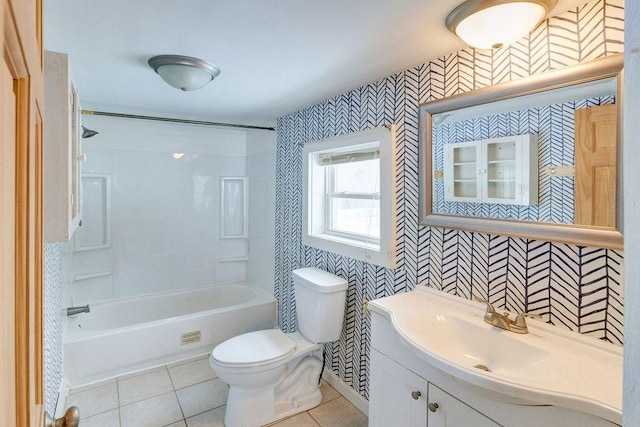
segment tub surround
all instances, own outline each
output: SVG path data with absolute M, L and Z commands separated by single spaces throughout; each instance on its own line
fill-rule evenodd
M 624 3 L 618 0 L 604 0 L 589 3 L 544 22 L 526 37 L 510 46 L 494 50 L 464 49 L 351 91 L 278 120 L 276 187 L 276 297 L 278 301 L 278 322 L 285 331 L 296 330 L 290 271 L 301 266 L 316 266 L 349 280 L 345 323 L 340 341 L 325 345 L 332 371 L 364 397 L 368 397 L 370 324 L 365 305 L 368 300 L 411 290 L 416 283 L 433 287 L 466 298 L 478 295 L 501 301 L 496 305 L 515 311 L 531 311 L 543 315 L 545 320 L 567 329 L 588 334 L 618 344 L 622 343 L 623 307 L 621 278 L 623 255 L 621 251 L 418 226 L 418 106 L 427 101 L 623 52 Z M 301 143 L 318 140 L 380 126 L 393 122 L 398 126 L 397 153 L 398 220 L 396 224 L 398 268 L 390 270 L 305 246 L 301 244 L 302 174 Z
M 72 266 L 71 252 L 75 242 L 45 245 L 45 287 L 46 297 L 45 318 L 45 405 L 50 414 L 54 412 L 59 393 L 66 393 L 63 368 L 63 333 L 67 318 L 64 312 L 67 307 L 132 297 L 138 295 L 206 286 L 212 283 L 253 280 L 252 285 L 271 295 L 273 287 L 274 219 L 274 204 L 275 170 L 267 168 L 275 162 L 275 133 L 264 131 L 243 131 L 90 116 L 83 116 L 83 124 L 101 133 L 90 140 L 83 140 L 83 149 L 89 153 L 84 172 L 112 176 L 117 156 L 122 156 L 121 168 L 129 167 L 130 175 L 111 178 L 111 187 L 114 194 L 125 187 L 145 193 L 143 188 L 148 187 L 147 201 L 122 193 L 112 199 L 112 218 L 135 219 L 133 233 L 125 234 L 129 240 L 126 244 L 121 238 L 132 222 L 113 222 L 110 246 L 77 252 Z M 193 232 L 195 224 L 183 215 L 163 216 L 170 204 L 157 190 L 163 177 L 158 177 L 157 171 L 163 157 L 169 157 L 173 172 L 180 173 L 180 168 L 190 168 L 200 173 L 201 179 L 190 179 L 184 186 L 203 196 L 187 201 L 186 207 L 205 223 L 204 228 L 212 235 L 219 230 L 219 205 L 214 202 L 219 193 L 220 182 L 211 179 L 205 183 L 204 169 L 211 172 L 210 179 L 222 176 L 247 176 L 249 183 L 249 212 L 251 227 L 248 239 L 219 240 L 205 248 L 209 241 L 195 249 L 197 256 L 165 257 L 178 247 L 195 246 L 192 237 L 203 235 L 201 228 Z M 148 255 L 146 262 L 155 266 L 142 271 L 135 263 L 135 253 Z M 131 238 L 139 237 L 152 223 L 156 224 L 149 239 L 131 242 Z M 122 214 L 126 202 L 137 203 L 139 209 L 133 214 Z M 235 257 L 229 262 L 219 262 L 219 257 Z M 186 153 L 181 159 L 174 158 L 173 153 Z M 175 281 L 166 278 L 182 272 Z M 165 238 L 170 234 L 179 238 L 169 241 Z M 171 273 L 164 276 L 157 276 L 162 271 Z M 206 156 L 213 161 L 206 165 Z M 73 276 L 82 280 L 72 282 Z M 163 207 L 154 210 L 153 204 Z M 158 262 L 164 256 L 166 262 Z

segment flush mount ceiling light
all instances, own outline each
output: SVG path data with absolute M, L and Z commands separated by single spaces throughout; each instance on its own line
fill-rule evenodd
M 558 0 L 467 0 L 452 11 L 445 20 L 448 28 L 470 46 L 483 49 L 498 48 L 511 43 L 530 32 L 547 14 L 556 4 Z
M 195 90 L 203 87 L 220 74 L 220 69 L 216 66 L 202 59 L 192 57 L 177 55 L 161 55 L 152 57 L 148 61 L 149 66 L 154 69 L 155 72 L 160 75 L 165 82 L 178 89 L 185 91 Z

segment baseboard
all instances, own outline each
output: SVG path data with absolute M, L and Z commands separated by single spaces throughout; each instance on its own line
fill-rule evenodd
M 341 394 L 348 400 L 359 410 L 364 414 L 368 416 L 368 410 L 369 404 L 368 400 L 363 397 L 334 373 L 330 369 L 325 369 L 322 376 L 324 380 Z
M 66 400 L 68 393 L 68 379 L 64 378 L 60 386 L 57 399 L 55 410 L 54 418 L 59 418 L 63 417 L 66 409 Z

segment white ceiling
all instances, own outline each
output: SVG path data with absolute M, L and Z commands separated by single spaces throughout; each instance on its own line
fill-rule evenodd
M 447 15 L 461 0 L 110 0 L 44 0 L 45 49 L 68 53 L 84 108 L 112 112 L 151 115 L 273 127 L 277 118 L 350 90 L 463 48 L 463 43 L 446 29 L 444 22 Z M 204 89 L 183 93 L 165 84 L 147 64 L 148 58 L 161 54 L 178 54 L 203 58 L 219 66 L 222 73 Z M 582 4 L 585 0 L 560 0 L 551 14 L 557 14 Z

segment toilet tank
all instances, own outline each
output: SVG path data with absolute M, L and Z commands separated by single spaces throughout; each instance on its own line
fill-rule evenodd
M 345 309 L 346 291 L 349 283 L 344 279 L 314 267 L 308 267 L 292 271 L 292 275 L 296 304 L 296 312 L 299 331 L 305 338 L 314 343 L 332 342 L 338 340 L 341 333 Z

